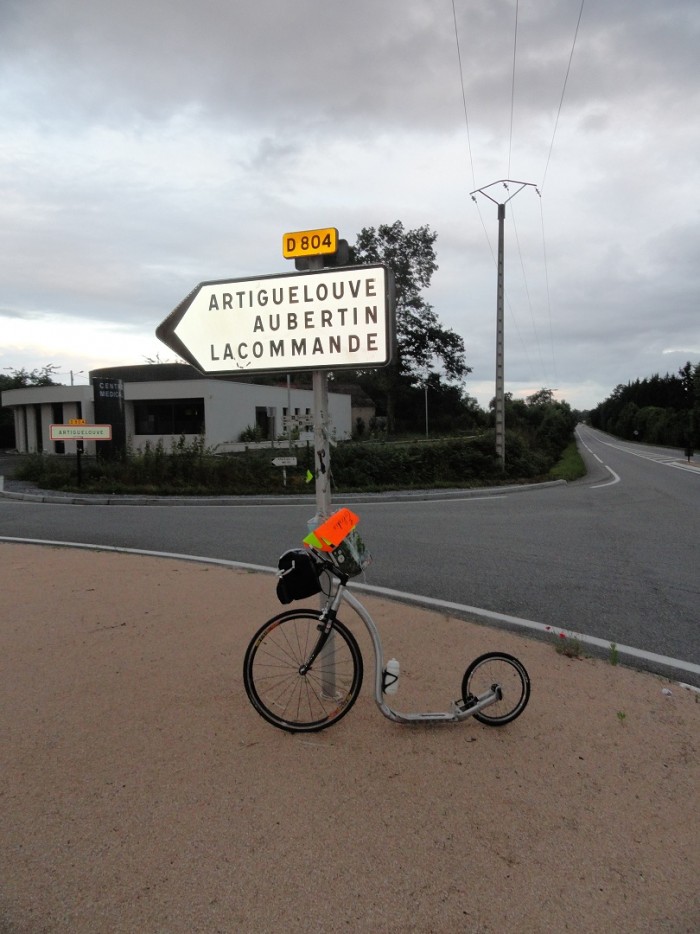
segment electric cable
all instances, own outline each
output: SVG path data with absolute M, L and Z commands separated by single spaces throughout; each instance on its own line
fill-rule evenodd
M 550 348 L 551 352 L 554 383 L 558 384 L 558 378 L 553 336 L 552 311 L 541 191 L 550 163 L 574 53 L 577 41 L 585 0 L 581 0 L 579 11 L 554 127 L 541 187 L 536 190 L 540 200 L 540 215 L 542 234 L 542 243 Z M 459 70 L 470 166 L 474 188 L 476 184 L 474 157 L 472 145 L 468 109 L 455 0 L 452 0 L 453 23 Z M 516 0 L 512 60 L 510 118 L 508 152 L 508 178 L 511 172 L 516 88 L 519 21 L 519 0 Z M 538 331 L 516 222 L 511 206 L 511 219 L 515 236 L 525 291 L 532 321 L 532 325 L 543 379 L 547 381 L 542 345 Z M 504 299 L 509 311 L 509 316 L 530 370 L 534 370 L 527 344 L 524 339 L 507 290 Z M 497 261 L 491 239 L 476 197 L 472 194 L 493 262 L 497 268 Z
M 581 0 L 581 3 L 571 49 L 567 66 L 556 118 L 551 142 L 541 183 L 539 187 L 540 192 L 543 191 L 546 178 L 550 162 L 559 121 L 564 99 L 573 57 L 584 7 L 585 0 Z
M 557 386 L 559 382 L 554 343 L 552 317 L 552 309 L 548 270 L 546 243 L 544 224 L 544 217 L 541 192 L 537 189 L 540 205 L 541 226 L 542 236 L 542 246 L 544 270 L 548 318 L 549 326 L 549 335 L 553 369 L 554 383 Z
M 527 345 L 524 339 L 507 289 L 504 289 L 504 302 L 507 306 L 512 324 L 514 327 L 516 335 L 526 360 L 529 372 L 534 370 Z M 490 252 L 494 266 L 497 270 L 498 264 L 497 257 L 477 199 L 472 194 L 472 199 L 476 204 L 478 213 Z
M 471 143 L 466 93 L 465 89 L 461 54 L 455 5 L 455 0 L 452 0 L 453 19 L 458 62 L 463 105 L 467 136 L 467 142 L 473 182 L 474 187 L 476 187 L 475 173 Z
M 518 23 L 519 5 L 519 0 L 516 0 L 515 19 L 513 50 L 513 63 L 512 68 L 511 91 L 510 129 L 509 138 L 508 165 L 507 177 L 510 177 L 511 171 L 511 159 L 512 149 L 513 127 L 515 90 L 516 62 L 517 48 Z
M 514 205 L 510 205 L 510 217 L 515 237 L 519 257 L 527 303 L 529 308 L 533 331 L 539 359 L 543 379 L 546 383 L 546 372 L 539 335 L 535 319 L 534 311 L 523 257 L 514 212 Z

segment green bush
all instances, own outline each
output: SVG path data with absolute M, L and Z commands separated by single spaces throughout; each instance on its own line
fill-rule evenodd
M 495 457 L 492 450 L 483 451 L 483 442 L 481 438 L 474 440 L 459 440 L 435 442 L 381 443 L 340 444 L 332 453 L 332 473 L 336 485 L 340 490 L 350 491 L 372 489 L 412 488 L 480 485 L 493 475 L 495 467 Z
M 314 486 L 306 483 L 306 471 L 313 468 L 313 451 L 310 447 L 297 449 L 298 467 L 287 470 L 287 486 L 282 486 L 282 472 L 271 463 L 276 452 L 270 448 L 221 456 L 205 448 L 203 439 L 188 440 L 182 436 L 167 447 L 162 441 L 147 445 L 140 452 L 129 451 L 123 460 L 82 457 L 82 486 L 77 483 L 77 463 L 75 457 L 31 456 L 25 460 L 18 475 L 49 489 L 121 494 L 176 495 L 221 495 L 313 492 Z M 502 470 L 495 453 L 495 437 L 493 431 L 474 437 L 439 441 L 379 442 L 344 442 L 331 449 L 332 487 L 340 492 L 459 487 L 479 487 L 495 483 L 529 481 L 545 477 L 560 458 L 563 432 L 556 419 L 542 435 L 540 447 L 534 447 L 530 432 L 506 432 L 506 471 Z

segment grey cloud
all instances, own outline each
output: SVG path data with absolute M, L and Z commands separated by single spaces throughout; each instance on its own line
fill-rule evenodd
M 281 270 L 279 239 L 285 230 L 335 223 L 351 239 L 362 226 L 400 219 L 410 226 L 428 223 L 438 232 L 438 274 L 430 300 L 447 324 L 464 335 L 479 380 L 492 371 L 495 271 L 481 222 L 495 247 L 495 206 L 483 201 L 478 214 L 467 193 L 505 174 L 511 141 L 513 175 L 541 182 L 581 0 L 546 0 L 520 5 L 512 142 L 509 138 L 515 0 L 455 0 L 476 179 L 472 185 L 451 4 L 429 0 L 260 0 L 256 2 L 95 0 L 5 0 L 0 7 L 0 233 L 2 304 L 18 318 L 42 311 L 142 327 L 147 334 L 199 280 Z M 508 378 L 543 384 L 552 380 L 550 327 L 561 380 L 605 384 L 644 375 L 639 366 L 665 366 L 662 348 L 697 345 L 699 224 L 693 206 L 697 183 L 700 6 L 693 0 L 586 1 L 543 200 L 552 308 L 549 316 L 544 295 L 538 200 L 519 197 L 507 214 L 507 289 L 515 321 L 507 326 Z M 521 276 L 511 217 L 515 215 L 534 308 L 530 312 Z
M 194 5 L 183 0 L 86 4 L 80 0 L 35 0 L 26 4 L 13 3 L 0 37 L 6 69 L 27 67 L 38 100 L 47 108 L 54 95 L 62 97 L 69 114 L 85 113 L 93 119 L 122 120 L 130 110 L 156 120 L 188 105 L 197 104 L 224 121 L 285 126 L 348 121 L 356 133 L 358 125 L 401 124 L 419 119 L 425 126 L 452 127 L 459 116 L 461 95 L 450 4 L 359 1 L 355 3 L 273 0 L 238 5 L 215 0 Z M 641 95 L 652 81 L 658 87 L 666 77 L 686 81 L 699 23 L 691 3 L 678 0 L 630 19 L 628 4 L 590 5 L 585 9 L 571 75 L 570 100 L 579 104 L 593 96 L 606 101 L 621 94 Z M 468 104 L 475 118 L 491 124 L 509 102 L 512 59 L 513 4 L 505 1 L 473 4 L 456 1 Z M 558 103 L 578 10 L 577 3 L 545 3 L 521 7 L 520 56 L 517 63 L 516 104 L 521 117 L 531 113 L 553 114 Z M 678 22 L 687 26 L 679 38 Z M 668 52 L 673 28 L 673 53 Z

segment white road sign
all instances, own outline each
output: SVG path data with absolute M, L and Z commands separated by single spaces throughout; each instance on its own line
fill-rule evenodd
M 380 367 L 391 362 L 394 336 L 393 274 L 384 264 L 323 270 L 227 281 L 202 282 L 159 326 L 155 334 L 167 346 L 204 373 L 225 375 L 260 372 Z
M 277 457 L 272 460 L 272 465 L 279 467 L 293 467 L 297 466 L 297 458 L 293 456 L 287 456 L 285 457 Z
M 112 436 L 112 426 L 108 424 L 91 425 L 87 424 L 52 424 L 50 427 L 50 440 L 54 441 L 65 440 L 111 440 Z

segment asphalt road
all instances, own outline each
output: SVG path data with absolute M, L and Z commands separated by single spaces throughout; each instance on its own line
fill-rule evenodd
M 367 583 L 531 620 L 698 664 L 700 660 L 700 468 L 684 468 L 682 453 L 623 443 L 582 426 L 579 439 L 590 470 L 583 482 L 518 492 L 397 502 L 387 497 L 346 500 L 361 517 L 361 529 L 375 559 L 367 574 Z M 0 536 L 78 542 L 206 556 L 273 567 L 281 551 L 298 545 L 315 510 L 313 502 L 255 504 L 242 502 L 214 505 L 60 505 L 0 499 Z

